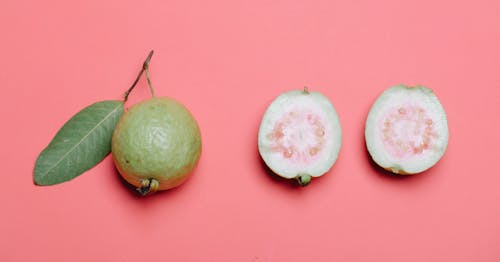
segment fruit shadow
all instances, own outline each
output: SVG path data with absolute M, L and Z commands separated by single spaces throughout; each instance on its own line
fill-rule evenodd
M 259 165 L 260 167 L 267 179 L 275 184 L 279 184 L 286 188 L 290 189 L 300 187 L 299 183 L 294 179 L 289 179 L 283 178 L 278 175 L 271 170 L 260 156 L 260 155 L 257 148 L 256 152 L 256 156 L 258 159 Z

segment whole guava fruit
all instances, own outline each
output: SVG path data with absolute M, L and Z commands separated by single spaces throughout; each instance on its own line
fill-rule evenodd
M 114 162 L 120 174 L 127 182 L 136 187 L 141 194 L 153 193 L 157 190 L 167 190 L 178 186 L 185 182 L 199 161 L 201 150 L 201 136 L 199 127 L 196 120 L 186 107 L 174 99 L 166 97 L 153 97 L 137 104 L 128 109 L 121 118 L 113 134 L 112 141 L 112 154 Z

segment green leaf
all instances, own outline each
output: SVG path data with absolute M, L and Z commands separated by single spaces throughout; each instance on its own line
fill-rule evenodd
M 104 159 L 109 153 L 111 149 L 111 140 L 113 132 L 124 110 L 124 106 L 123 101 L 103 101 L 90 105 L 79 112 L 63 125 L 50 143 L 41 153 L 38 157 L 35 165 L 34 174 L 34 183 L 38 185 L 51 185 L 58 184 L 73 179 L 94 166 Z

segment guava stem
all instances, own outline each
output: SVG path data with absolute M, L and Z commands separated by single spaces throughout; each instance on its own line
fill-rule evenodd
M 150 193 L 156 193 L 154 192 L 158 191 L 159 186 L 159 182 L 155 179 L 151 179 L 150 186 Z
M 303 92 L 306 94 L 310 93 L 309 92 L 308 87 L 306 86 L 304 86 Z
M 146 66 L 145 70 L 147 82 L 151 92 L 152 97 L 155 97 L 155 92 L 150 79 L 149 68 L 150 67 Z
M 149 75 L 149 64 L 151 59 L 154 52 L 154 50 L 151 50 L 148 55 L 146 59 L 143 64 L 143 66 L 141 70 L 138 74 L 135 80 L 130 88 L 125 92 L 124 97 L 124 102 L 126 102 L 131 91 L 134 89 L 143 73 L 146 72 L 146 76 L 148 83 L 149 87 L 153 97 L 155 96 L 153 87 L 152 87 Z
M 301 186 L 307 186 L 311 181 L 312 177 L 308 174 L 299 174 L 296 178 L 298 182 Z
M 159 182 L 155 179 L 153 178 L 149 178 L 151 179 L 145 179 L 141 180 L 141 187 L 137 188 L 137 191 L 143 196 L 150 194 L 151 194 L 157 191 L 159 186 Z

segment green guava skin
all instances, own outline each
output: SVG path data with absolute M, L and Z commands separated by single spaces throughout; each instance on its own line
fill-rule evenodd
M 128 109 L 124 114 L 117 125 L 112 138 L 112 154 L 114 162 L 121 176 L 129 183 L 139 188 L 143 180 L 154 179 L 159 182 L 158 190 L 167 190 L 178 186 L 185 182 L 197 164 L 201 153 L 201 136 L 199 127 L 194 117 L 182 104 L 172 98 L 164 97 L 153 97 L 137 104 Z

